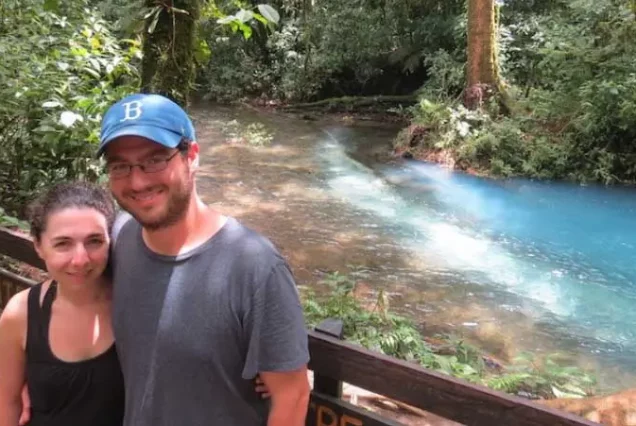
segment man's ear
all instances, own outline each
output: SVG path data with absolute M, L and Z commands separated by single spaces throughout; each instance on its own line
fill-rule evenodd
M 192 141 L 189 148 L 188 153 L 188 159 L 190 162 L 192 169 L 197 169 L 199 166 L 199 161 L 200 154 L 199 156 L 200 149 L 198 144 L 196 141 Z

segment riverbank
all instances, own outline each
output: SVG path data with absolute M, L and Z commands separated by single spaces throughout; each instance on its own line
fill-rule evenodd
M 558 115 L 544 116 L 537 112 L 538 106 L 527 100 L 519 101 L 514 110 L 504 113 L 492 105 L 485 105 L 479 110 L 467 110 L 458 99 L 437 100 L 422 97 L 417 105 L 410 109 L 410 124 L 399 133 L 392 143 L 394 154 L 404 158 L 426 161 L 478 176 L 500 179 L 513 178 L 525 178 L 544 181 L 559 181 L 583 184 L 626 185 L 634 186 L 636 182 L 629 148 L 625 145 L 624 151 L 617 151 L 619 145 L 612 142 L 615 135 L 601 133 L 594 135 L 584 124 L 584 120 Z M 603 148 L 596 146 L 598 137 L 608 139 Z
M 364 297 L 364 287 L 361 282 L 349 276 L 330 272 L 320 282 L 309 287 L 303 287 L 301 292 L 306 319 L 311 327 L 330 317 L 343 320 L 345 339 L 391 356 L 416 363 L 433 370 L 515 395 L 533 399 L 547 399 L 568 397 L 577 398 L 593 396 L 597 392 L 595 378 L 586 372 L 569 364 L 567 359 L 559 359 L 559 354 L 538 355 L 526 353 L 507 363 L 485 352 L 459 336 L 444 334 L 429 335 L 406 318 L 392 313 L 389 308 L 390 300 L 384 291 L 380 291 L 374 302 Z M 319 291 L 321 284 L 327 288 Z

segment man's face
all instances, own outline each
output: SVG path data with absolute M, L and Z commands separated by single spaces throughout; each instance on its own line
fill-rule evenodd
M 155 230 L 167 227 L 175 223 L 183 217 L 190 202 L 193 190 L 193 174 L 191 165 L 198 153 L 198 145 L 193 143 L 187 153 L 181 153 L 139 136 L 124 136 L 113 141 L 106 147 L 105 156 L 109 170 L 123 169 L 131 165 L 150 165 L 163 164 L 166 168 L 157 172 L 142 171 L 140 167 L 133 167 L 128 175 L 118 176 L 109 172 L 109 185 L 114 197 L 122 208 L 127 211 L 146 229 Z

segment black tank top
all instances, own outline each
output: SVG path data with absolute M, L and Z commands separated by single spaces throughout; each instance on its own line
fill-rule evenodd
M 30 290 L 28 298 L 28 323 L 26 349 L 26 376 L 32 405 L 30 426 L 119 426 L 123 425 L 124 403 L 124 383 L 114 343 L 106 352 L 90 359 L 76 362 L 64 362 L 55 357 L 50 348 L 49 339 L 49 325 L 51 317 L 51 307 L 56 295 L 56 283 L 52 282 L 40 306 L 41 283 Z

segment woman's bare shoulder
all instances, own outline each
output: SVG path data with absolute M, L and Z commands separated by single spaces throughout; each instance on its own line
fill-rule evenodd
M 27 320 L 28 308 L 28 294 L 31 289 L 30 288 L 21 291 L 11 297 L 4 309 L 2 311 L 0 318 L 0 327 L 12 327 L 25 325 Z

